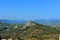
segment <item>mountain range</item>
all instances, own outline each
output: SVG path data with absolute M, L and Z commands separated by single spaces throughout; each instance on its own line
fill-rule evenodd
M 60 25 L 60 19 L 47 19 L 49 20 L 45 19 L 47 20 L 43 19 L 39 19 L 37 20 L 33 20 L 33 21 L 41 24 L 53 26 L 56 25 Z M 3 23 L 15 24 L 23 24 L 27 22 L 29 20 L 11 20 L 1 19 L 0 21 L 5 22 Z

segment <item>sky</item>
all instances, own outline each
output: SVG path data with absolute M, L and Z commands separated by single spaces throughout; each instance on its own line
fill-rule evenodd
M 26 20 L 34 19 L 32 20 L 39 19 L 60 19 L 60 0 L 0 0 L 0 19 L 5 19 L 18 20 L 23 20 L 28 19 Z

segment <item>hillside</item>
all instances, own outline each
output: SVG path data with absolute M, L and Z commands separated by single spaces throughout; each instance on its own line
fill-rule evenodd
M 26 22 L 28 23 L 17 25 L 18 24 L 14 24 L 10 25 L 12 24 L 7 25 L 9 27 L 5 27 L 6 26 L 6 23 L 4 24 L 0 23 L 1 25 L 5 25 L 3 28 L 3 26 L 0 26 L 1 27 L 0 30 L 0 36 L 3 38 L 11 38 L 9 37 L 15 38 L 19 37 L 22 38 L 26 36 L 27 37 L 33 36 L 34 38 L 34 36 L 41 37 L 42 35 L 55 34 L 60 34 L 60 30 L 59 32 L 60 28 L 52 27 L 53 26 L 48 26 L 37 23 L 30 20 L 31 21 Z

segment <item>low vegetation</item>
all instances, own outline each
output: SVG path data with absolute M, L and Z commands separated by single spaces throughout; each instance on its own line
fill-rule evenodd
M 52 27 L 52 26 L 46 26 L 46 25 L 42 25 L 42 24 L 36 23 L 32 21 L 29 21 L 28 23 L 25 24 L 21 24 L 21 25 L 20 24 L 7 24 L 7 23 L 2 23 L 2 22 L 0 22 L 0 35 L 2 38 L 23 38 L 24 40 L 30 40 L 31 39 L 31 40 L 42 40 L 42 38 L 43 38 L 43 40 L 56 40 L 52 38 L 49 39 L 47 38 L 45 39 L 46 36 L 43 35 L 47 35 L 48 37 L 52 37 L 50 34 L 55 35 L 55 34 L 60 34 L 60 27 Z M 34 26 L 33 24 L 35 24 Z M 55 36 L 53 36 L 54 38 Z M 43 37 L 44 37 L 44 38 Z

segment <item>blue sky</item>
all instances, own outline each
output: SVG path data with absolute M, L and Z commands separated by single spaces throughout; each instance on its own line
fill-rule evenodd
M 60 0 L 0 0 L 0 19 L 7 19 L 20 20 L 29 19 L 27 20 L 32 19 L 60 19 Z

